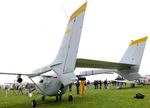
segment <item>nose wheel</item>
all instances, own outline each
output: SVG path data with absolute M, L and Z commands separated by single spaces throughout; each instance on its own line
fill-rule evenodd
M 37 106 L 36 101 L 37 100 L 32 100 L 32 104 L 31 102 L 32 107 L 36 107 Z
M 43 96 L 41 98 L 43 102 L 45 100 L 45 96 Z

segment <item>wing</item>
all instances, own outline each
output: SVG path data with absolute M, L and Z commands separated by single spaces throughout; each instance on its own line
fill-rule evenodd
M 80 58 L 78 59 L 77 59 L 76 63 L 76 67 L 83 68 L 97 68 L 112 69 L 126 69 L 131 67 L 132 66 L 137 66 L 133 64 L 119 63 L 114 62 L 102 61 L 96 60 L 84 59 Z
M 31 73 L 27 73 L 15 72 L 0 72 L 0 74 L 13 75 L 24 75 L 29 77 L 33 77 L 38 76 L 52 70 L 48 64 L 47 66 L 45 66 L 39 69 L 35 70 Z
M 24 75 L 29 76 L 33 74 L 30 74 L 26 73 L 14 72 L 0 72 L 0 74 L 13 75 Z

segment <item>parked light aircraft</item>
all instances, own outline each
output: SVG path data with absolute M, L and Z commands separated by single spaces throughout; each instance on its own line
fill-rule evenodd
M 18 75 L 18 82 L 22 82 L 22 80 L 21 75 L 25 75 L 29 77 L 31 79 L 43 96 L 54 96 L 58 97 L 55 99 L 61 100 L 61 95 L 64 94 L 69 84 L 70 84 L 76 81 L 77 79 L 76 75 L 75 75 L 74 71 L 76 67 L 85 68 L 103 68 L 117 70 L 118 73 L 126 78 L 133 79 L 133 75 L 139 76 L 138 71 L 140 63 L 143 53 L 145 44 L 147 37 L 134 41 L 131 42 L 129 47 L 123 58 L 122 58 L 120 63 L 108 62 L 95 60 L 83 59 L 77 59 L 77 55 L 79 44 L 82 28 L 85 13 L 87 2 L 86 2 L 72 14 L 68 23 L 65 34 L 62 41 L 60 48 L 56 57 L 52 63 L 46 66 L 45 66 L 33 71 L 31 74 L 27 73 L 18 73 L 4 72 L 0 72 L 0 74 Z M 34 82 L 33 78 L 37 76 L 41 76 L 38 83 Z M 33 102 L 32 100 L 32 106 L 36 105 L 35 99 Z

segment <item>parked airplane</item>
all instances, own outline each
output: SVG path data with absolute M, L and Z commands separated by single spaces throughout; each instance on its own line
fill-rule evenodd
M 96 68 L 106 68 L 104 69 L 98 70 L 94 70 L 84 71 L 80 72 L 80 76 L 85 76 L 98 74 L 109 73 L 116 73 L 123 77 L 125 82 L 128 82 L 133 84 L 134 82 L 136 83 L 138 79 L 142 77 L 138 72 L 140 67 L 141 62 L 144 51 L 145 45 L 148 37 L 147 36 L 136 40 L 132 40 L 129 45 L 129 46 L 119 63 L 103 61 L 92 60 L 84 59 L 79 59 L 80 63 L 81 61 L 82 63 L 83 64 L 78 67 Z M 77 62 L 77 67 L 78 65 L 78 60 Z
M 76 75 L 75 75 L 74 71 L 76 67 L 89 68 L 101 68 L 116 69 L 118 73 L 125 77 L 126 78 L 133 79 L 133 75 L 140 76 L 137 72 L 139 68 L 140 62 L 143 54 L 145 43 L 147 37 L 134 41 L 132 41 L 126 53 L 122 59 L 120 63 L 116 63 L 110 62 L 101 61 L 85 59 L 76 59 L 77 55 L 79 44 L 82 28 L 87 2 L 86 2 L 72 14 L 68 23 L 65 34 L 63 38 L 63 40 L 57 55 L 53 62 L 49 65 L 40 68 L 36 70 L 31 73 L 18 73 L 4 72 L 0 72 L 0 74 L 18 75 L 17 80 L 17 81 L 21 83 L 22 81 L 21 75 L 25 75 L 29 77 L 31 79 L 43 96 L 43 100 L 45 96 L 56 96 L 56 100 L 61 100 L 61 95 L 64 94 L 69 84 L 70 84 L 76 81 L 77 79 Z M 41 76 L 38 83 L 34 82 L 33 78 L 37 76 Z M 36 102 L 34 99 L 32 102 L 32 106 L 34 107 L 36 106 Z M 72 99 L 72 95 L 68 97 Z M 46 73 L 50 75 L 48 75 L 44 74 Z
M 144 85 L 150 85 L 150 75 L 146 75 L 142 77 L 137 81 L 143 84 Z

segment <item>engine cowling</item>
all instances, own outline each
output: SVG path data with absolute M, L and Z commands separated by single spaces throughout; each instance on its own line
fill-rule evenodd
M 23 80 L 21 77 L 21 75 L 18 75 L 17 78 L 17 82 L 21 83 Z
M 17 82 L 21 83 L 23 80 L 21 77 L 17 79 Z

